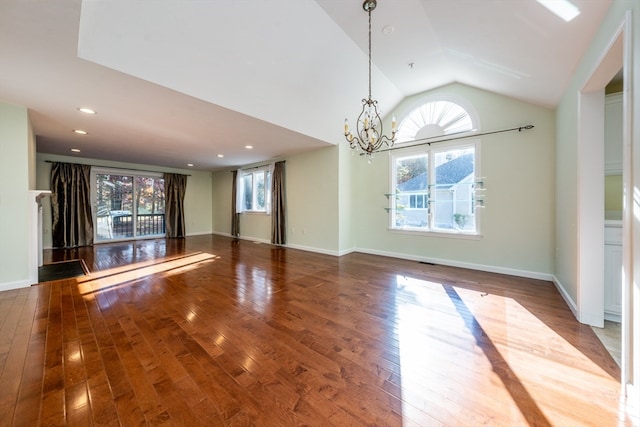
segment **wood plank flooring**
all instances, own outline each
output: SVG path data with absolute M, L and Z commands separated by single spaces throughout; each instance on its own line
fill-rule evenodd
M 639 425 L 639 420 L 621 392 L 619 368 L 589 327 L 577 323 L 552 283 L 355 253 L 340 258 L 216 236 L 198 236 L 180 240 L 154 240 L 109 244 L 69 251 L 47 251 L 45 261 L 84 258 L 91 275 L 0 293 L 0 426 L 140 426 L 144 425 L 209 426 L 566 426 L 583 425 L 602 426 Z

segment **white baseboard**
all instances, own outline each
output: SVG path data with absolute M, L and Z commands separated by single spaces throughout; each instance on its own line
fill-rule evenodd
M 256 243 L 267 244 L 271 244 L 271 242 L 267 239 L 258 238 L 254 237 L 242 236 L 243 235 L 237 236 L 232 236 L 232 235 L 228 233 L 218 232 L 213 232 L 209 234 L 212 234 L 222 236 L 224 237 L 235 238 L 243 240 L 251 241 Z
M 619 323 L 621 323 L 621 315 L 618 313 L 613 313 L 607 312 L 605 311 L 604 315 L 604 319 L 608 321 Z
M 553 275 L 545 273 L 534 272 L 530 271 L 513 269 L 502 267 L 458 261 L 427 257 L 391 252 L 360 248 L 356 248 L 351 251 L 403 259 L 416 261 L 461 268 L 502 274 L 535 279 L 546 281 L 553 281 Z
M 186 237 L 197 236 L 205 235 L 216 234 L 210 231 L 203 231 L 201 232 L 194 232 L 186 233 Z
M 0 283 L 0 292 L 15 289 L 30 287 L 33 283 L 31 283 L 29 279 L 24 280 L 11 282 Z
M 569 307 L 573 314 L 576 319 L 579 320 L 579 317 L 576 303 L 567 292 L 564 287 L 560 282 L 554 274 L 553 279 L 552 280 L 555 286 Z
M 345 251 L 336 251 L 325 249 L 295 244 L 288 243 L 282 246 L 289 248 L 328 255 L 333 256 L 342 256 L 347 254 L 353 252 L 353 248 Z M 252 237 L 242 236 L 233 236 L 228 233 L 218 232 L 213 232 L 212 234 L 218 235 L 226 237 L 236 238 L 249 241 L 253 241 L 259 243 L 271 244 L 269 240 Z
M 302 245 L 292 244 L 287 244 L 286 247 L 305 251 L 318 253 L 332 256 L 336 256 L 338 257 L 344 255 L 338 251 L 336 251 L 306 246 Z

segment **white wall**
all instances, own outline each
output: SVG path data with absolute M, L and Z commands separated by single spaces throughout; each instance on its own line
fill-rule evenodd
M 27 109 L 21 106 L 17 106 L 0 103 L 0 237 L 0 290 L 4 290 L 32 285 L 29 281 L 30 274 L 29 267 L 30 215 L 29 190 L 33 188 L 33 168 L 32 155 L 34 151 L 34 138 L 29 121 Z
M 210 172 L 165 168 L 156 166 L 99 160 L 68 156 L 63 156 L 40 153 L 36 156 L 36 170 L 37 190 L 50 189 L 51 161 L 104 166 L 112 168 L 127 170 L 127 169 L 175 173 L 190 175 L 187 180 L 187 185 L 184 203 L 185 211 L 185 230 L 187 235 L 208 234 L 212 232 L 211 224 L 212 212 L 212 193 Z M 52 244 L 51 227 L 51 217 L 50 198 L 43 198 L 43 248 L 51 248 Z
M 388 231 L 389 217 L 384 208 L 389 205 L 384 194 L 389 192 L 389 154 L 378 154 L 369 165 L 364 157 L 356 156 L 352 158 L 352 189 L 355 244 L 362 251 L 420 259 L 493 271 L 550 279 L 554 269 L 554 181 L 555 175 L 554 148 L 554 114 L 551 110 L 460 84 L 452 84 L 427 93 L 408 98 L 394 110 L 402 112 L 421 98 L 436 94 L 452 95 L 464 98 L 474 106 L 479 116 L 482 127 L 480 133 L 530 124 L 536 126 L 532 130 L 504 133 L 481 137 L 480 170 L 485 182 L 485 207 L 481 211 L 481 238 L 476 240 L 415 235 Z M 403 119 L 396 113 L 399 122 Z

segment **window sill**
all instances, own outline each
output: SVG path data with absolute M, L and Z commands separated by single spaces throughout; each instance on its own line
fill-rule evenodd
M 471 240 L 480 240 L 483 236 L 480 234 L 474 234 L 462 232 L 455 232 L 457 233 L 442 231 L 426 230 L 422 230 L 414 228 L 393 228 L 389 227 L 388 231 L 395 234 L 402 234 L 418 236 L 431 237 L 452 238 L 456 239 Z
M 247 211 L 242 211 L 241 214 L 254 215 L 263 215 L 267 216 L 271 214 L 264 211 L 251 211 L 245 210 Z

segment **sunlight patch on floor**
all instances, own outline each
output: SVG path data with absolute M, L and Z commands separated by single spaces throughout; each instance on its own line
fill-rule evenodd
M 587 390 L 594 390 L 600 384 L 615 387 L 617 380 L 601 364 L 604 360 L 593 360 L 584 354 L 554 329 L 555 322 L 559 332 L 566 328 L 565 319 L 539 318 L 529 309 L 521 305 L 516 299 L 447 284 L 397 275 L 396 311 L 400 369 L 419 374 L 419 378 L 399 378 L 404 405 L 410 403 L 423 410 L 427 407 L 430 383 L 443 383 L 437 379 L 467 385 L 461 389 L 482 390 L 489 393 L 484 404 L 494 409 L 499 402 L 513 401 L 516 405 L 505 405 L 503 411 L 509 410 L 513 421 L 523 421 L 518 407 L 538 407 L 537 417 L 554 422 L 570 422 L 570 414 L 557 407 L 558 403 L 550 399 L 547 391 L 551 389 L 554 396 L 562 395 L 567 384 L 573 384 L 573 390 L 567 392 L 577 397 L 575 410 L 592 405 Z M 469 384 L 469 373 L 475 371 L 492 371 L 493 375 L 486 377 L 471 374 L 471 378 L 480 378 L 483 384 Z M 581 341 L 581 331 L 572 332 L 568 339 Z M 451 415 L 455 417 L 457 397 L 452 396 Z M 467 338 L 462 338 L 469 335 L 475 339 L 475 345 Z M 476 421 L 482 421 L 482 414 L 478 412 Z M 576 383 L 575 378 L 585 378 L 582 383 Z M 458 366 L 449 362 L 456 359 Z M 585 335 L 585 340 L 594 339 Z M 467 362 L 461 366 L 459 360 Z
M 116 287 L 121 286 L 131 281 L 155 274 L 163 273 L 165 275 L 169 275 L 181 273 L 196 268 L 204 262 L 212 262 L 219 258 L 218 256 L 206 253 L 197 253 L 182 257 L 165 260 L 141 263 L 101 271 L 78 280 L 78 288 L 82 296 L 108 289 L 112 289 Z

